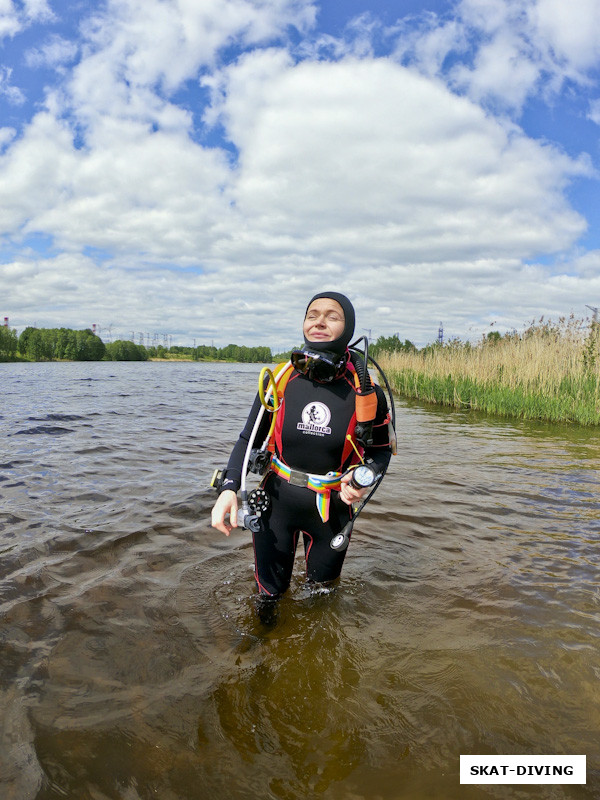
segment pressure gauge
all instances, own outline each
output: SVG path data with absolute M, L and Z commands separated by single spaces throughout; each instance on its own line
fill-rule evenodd
M 365 464 L 361 464 L 352 471 L 351 481 L 350 482 L 353 487 L 357 489 L 364 489 L 373 485 L 377 478 L 377 473 L 372 466 Z

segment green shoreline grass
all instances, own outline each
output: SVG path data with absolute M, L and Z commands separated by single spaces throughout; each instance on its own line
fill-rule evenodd
M 567 380 L 556 395 L 549 396 L 529 387 L 509 387 L 491 383 L 480 384 L 472 379 L 449 375 L 441 377 L 418 373 L 411 369 L 400 370 L 390 369 L 387 375 L 393 391 L 403 397 L 459 409 L 472 409 L 499 416 L 553 422 L 577 423 L 583 425 L 600 425 L 600 415 L 597 379 L 591 379 L 588 385 L 574 385 Z
M 442 347 L 433 347 L 419 353 L 388 352 L 377 359 L 385 371 L 393 391 L 404 398 L 460 409 L 472 409 L 499 416 L 559 423 L 573 423 L 589 426 L 600 424 L 600 326 L 594 325 L 586 331 L 582 323 L 571 319 L 568 323 L 563 320 L 557 326 L 549 323 L 532 327 L 521 336 L 512 336 L 492 341 L 485 340 L 475 347 L 459 342 L 453 342 Z

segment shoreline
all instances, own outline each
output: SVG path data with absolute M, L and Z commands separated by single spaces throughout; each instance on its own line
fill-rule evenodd
M 600 408 L 592 395 L 585 401 L 573 393 L 566 391 L 553 395 L 547 395 L 540 392 L 528 391 L 522 387 L 511 389 L 501 385 L 481 384 L 469 378 L 449 375 L 443 378 L 408 369 L 399 371 L 391 370 L 386 373 L 394 394 L 406 400 L 414 400 L 428 405 L 448 408 L 458 411 L 474 411 L 507 419 L 537 421 L 557 424 L 578 425 L 584 427 L 597 427 L 600 423 Z

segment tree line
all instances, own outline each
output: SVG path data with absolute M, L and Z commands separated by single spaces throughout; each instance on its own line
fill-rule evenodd
M 402 342 L 396 333 L 392 336 L 388 337 L 381 336 L 373 343 L 369 345 L 369 353 L 375 358 L 385 352 L 391 353 L 394 352 L 417 352 L 417 347 L 410 340 L 406 339 Z
M 270 347 L 251 347 L 229 344 L 221 349 L 213 346 L 201 345 L 196 347 L 176 346 L 166 348 L 161 345 L 155 347 L 153 346 L 146 348 L 150 358 L 190 358 L 194 360 L 223 361 L 229 361 L 247 363 L 272 363 L 272 353 Z
M 128 340 L 118 340 L 105 344 L 91 329 L 77 330 L 66 328 L 38 328 L 29 326 L 17 337 L 16 330 L 3 326 L 0 330 L 0 359 L 13 359 L 19 357 L 34 361 L 71 360 L 76 361 L 145 361 L 152 358 L 232 361 L 254 363 L 270 363 L 272 359 L 271 349 L 267 347 L 249 347 L 230 344 L 222 348 L 204 345 L 196 347 L 173 346 L 166 348 L 160 345 L 156 347 L 146 347 Z
M 18 338 L 15 330 L 11 329 L 6 326 L 2 326 L 0 329 L 0 358 L 15 358 L 18 348 Z
M 35 361 L 62 359 L 80 361 L 94 361 L 101 360 L 105 355 L 106 349 L 102 340 L 89 329 L 81 330 L 75 330 L 64 328 L 55 328 L 51 329 L 37 328 L 29 326 L 21 334 L 18 339 L 18 352 L 23 357 Z

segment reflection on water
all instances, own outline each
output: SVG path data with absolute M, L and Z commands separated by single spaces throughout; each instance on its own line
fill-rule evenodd
M 227 539 L 209 528 L 210 476 L 226 459 L 253 396 L 258 369 L 252 365 L 96 364 L 0 365 L 2 383 L 0 477 L 0 796 L 25 800 L 147 800 L 193 800 L 206 797 L 351 800 L 450 798 L 592 798 L 600 796 L 599 694 L 600 658 L 598 431 L 531 423 L 517 424 L 476 415 L 398 404 L 399 456 L 356 529 L 339 587 L 329 592 L 311 592 L 304 583 L 301 557 L 275 626 L 263 627 L 255 614 L 251 544 L 243 530 Z M 459 786 L 459 754 L 587 754 L 587 786 Z

